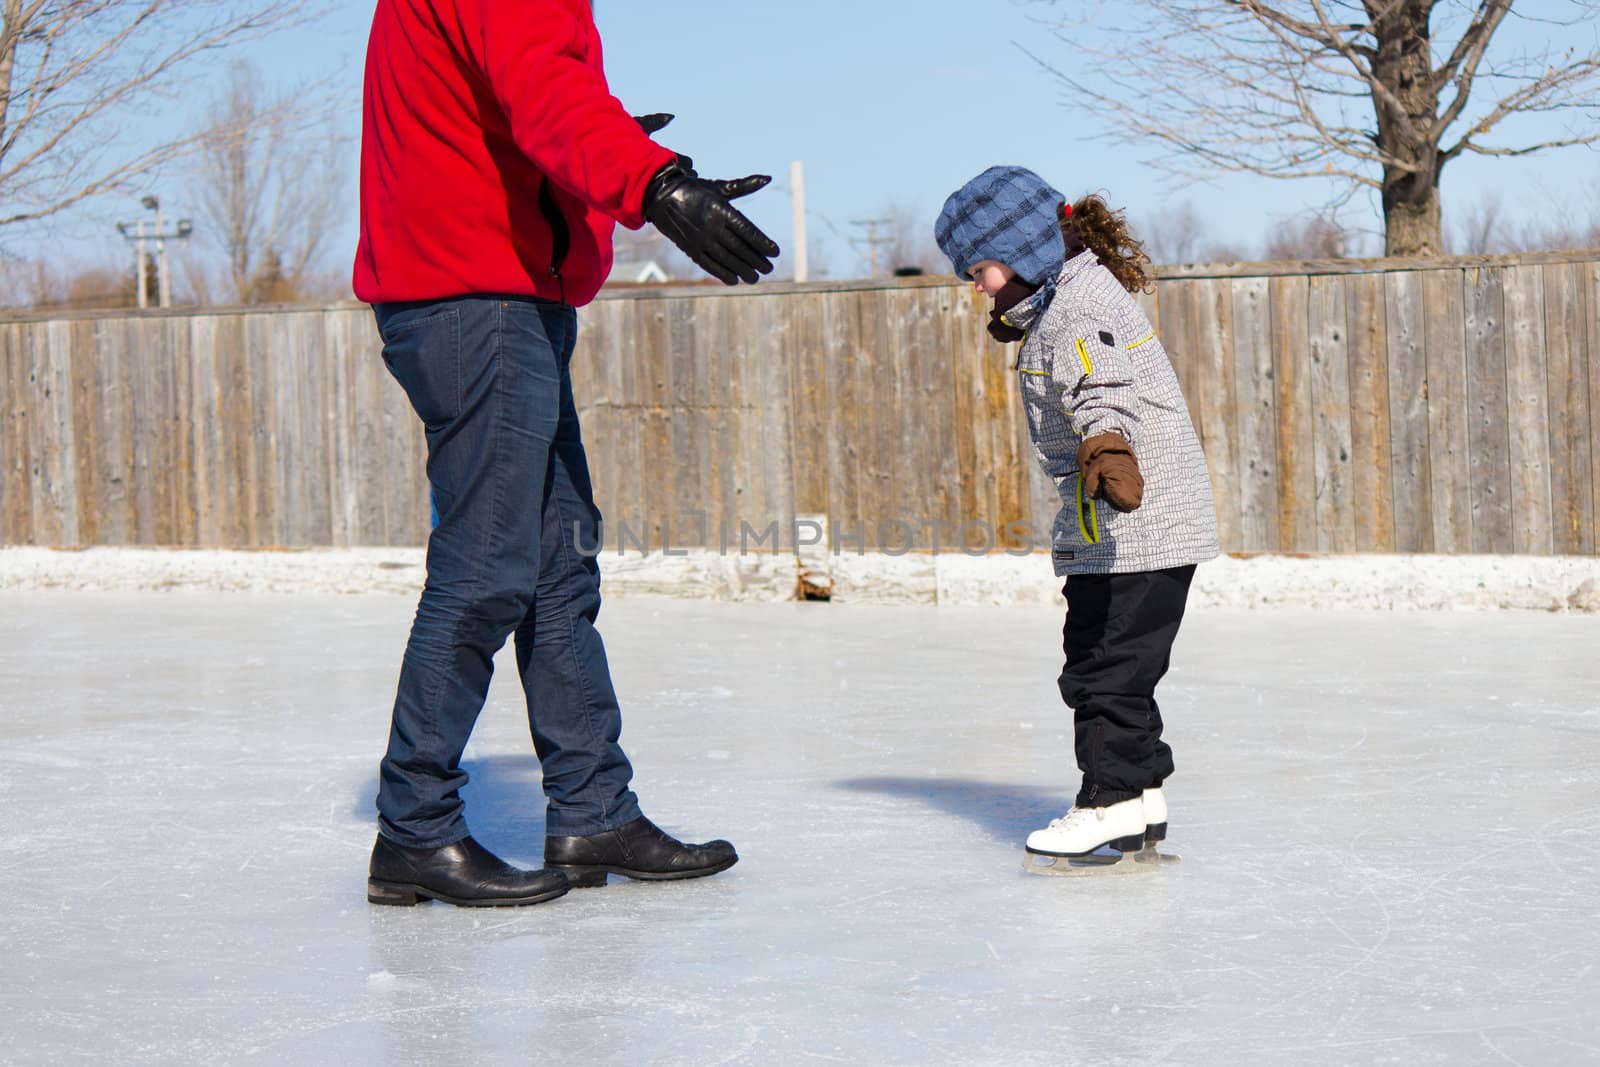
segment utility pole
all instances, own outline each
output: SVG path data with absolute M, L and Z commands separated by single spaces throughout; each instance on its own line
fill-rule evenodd
M 850 225 L 867 228 L 867 237 L 852 239 L 854 243 L 865 243 L 869 249 L 869 276 L 878 277 L 878 247 L 893 242 L 890 236 L 879 236 L 879 227 L 893 226 L 893 220 L 879 219 L 852 220 Z
M 794 276 L 795 282 L 804 282 L 808 280 L 808 266 L 803 167 L 801 160 L 791 161 L 791 173 L 790 171 L 793 214 Z
M 148 264 L 145 240 L 145 220 L 141 216 L 137 224 L 137 242 L 136 246 L 137 264 L 137 305 L 140 310 L 148 308 Z
M 148 292 L 149 288 L 147 240 L 154 240 L 156 248 L 157 286 L 157 306 L 163 308 L 170 307 L 172 301 L 166 241 L 170 239 L 187 240 L 192 233 L 192 221 L 186 218 L 178 220 L 175 231 L 169 234 L 165 231 L 159 198 L 153 195 L 142 198 L 141 205 L 154 213 L 154 227 L 147 233 L 145 219 L 142 215 L 135 224 L 117 223 L 117 231 L 135 245 L 136 261 L 137 306 L 142 310 L 149 307 Z
M 158 306 L 162 308 L 170 307 L 171 302 L 169 273 L 165 239 L 163 233 L 163 220 L 159 200 L 153 197 L 156 203 L 154 209 L 158 275 Z

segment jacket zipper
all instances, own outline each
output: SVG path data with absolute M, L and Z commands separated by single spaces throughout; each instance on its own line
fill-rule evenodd
M 1100 544 L 1101 539 L 1097 514 L 1092 499 L 1085 494 L 1082 473 L 1078 472 L 1076 479 L 1076 493 L 1078 509 L 1078 521 L 1080 533 L 1085 544 L 1090 545 Z
M 538 201 L 541 212 L 551 229 L 552 242 L 550 272 L 551 277 L 562 281 L 560 270 L 570 251 L 571 238 L 568 224 L 556 200 L 550 181 L 547 177 L 539 188 Z

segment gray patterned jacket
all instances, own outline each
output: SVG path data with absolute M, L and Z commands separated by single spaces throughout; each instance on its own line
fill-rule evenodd
M 1053 298 L 1046 290 L 1006 312 L 1005 321 L 1027 332 L 1019 354 L 1019 379 L 1036 456 L 1055 483 L 1064 503 L 1052 531 L 1052 552 L 1056 575 L 1149 571 L 1203 562 L 1219 554 L 1216 518 L 1209 473 L 1173 368 L 1163 347 L 1139 305 L 1089 251 L 1066 261 L 1058 275 Z M 1084 438 L 1115 431 L 1129 439 L 1146 483 L 1142 505 L 1128 514 L 1083 494 L 1076 453 Z

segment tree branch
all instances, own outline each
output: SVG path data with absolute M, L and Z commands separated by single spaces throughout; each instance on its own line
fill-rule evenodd
M 1455 96 L 1436 121 L 1431 132 L 1433 140 L 1439 141 L 1463 112 L 1469 99 L 1476 74 L 1493 34 L 1510 8 L 1511 0 L 1487 0 L 1484 7 L 1480 8 L 1449 60 L 1434 75 L 1435 92 L 1440 92 L 1453 80 L 1457 86 Z
M 1492 149 L 1473 143 L 1472 137 L 1486 135 L 1507 118 L 1515 114 L 1575 107 L 1592 107 L 1593 96 L 1579 92 L 1588 83 L 1600 82 L 1600 53 L 1594 53 L 1562 69 L 1549 68 L 1543 76 L 1523 86 L 1497 103 L 1486 116 L 1476 121 L 1457 143 L 1441 154 L 1447 160 L 1469 151 L 1475 154 L 1509 156 L 1530 154 L 1548 148 L 1593 143 L 1600 135 L 1550 141 L 1518 149 Z M 1575 98 L 1561 103 L 1551 103 L 1551 98 L 1563 91 L 1571 92 Z
M 176 75 L 200 57 L 308 18 L 308 0 L 254 0 L 247 9 L 210 0 L 29 0 L 5 0 L 5 25 L 0 30 L 0 225 L 49 217 L 116 188 L 198 148 L 196 138 L 177 138 L 151 149 L 118 153 L 119 158 L 96 164 L 90 150 L 105 151 L 111 139 L 98 137 L 124 111 L 168 86 Z M 18 70 L 29 70 L 25 85 L 17 87 Z

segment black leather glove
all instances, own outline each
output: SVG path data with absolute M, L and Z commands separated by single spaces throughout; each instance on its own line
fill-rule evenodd
M 633 116 L 634 120 L 641 128 L 645 134 L 652 135 L 658 132 L 671 122 L 675 116 L 669 113 L 654 113 L 646 115 Z
M 652 136 L 670 123 L 676 117 L 670 113 L 653 113 L 632 117 L 646 135 Z M 679 152 L 677 156 L 678 161 L 683 168 L 693 174 L 694 170 L 693 158 Z
M 771 259 L 781 254 L 778 246 L 729 202 L 759 190 L 770 182 L 770 176 L 755 175 L 733 180 L 704 180 L 677 161 L 664 166 L 649 183 L 644 198 L 644 217 L 700 267 L 727 285 L 734 285 L 741 281 L 753 284 L 774 268 Z

